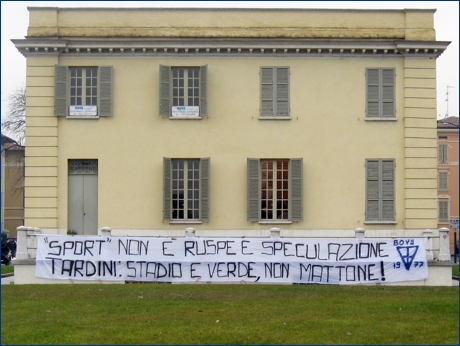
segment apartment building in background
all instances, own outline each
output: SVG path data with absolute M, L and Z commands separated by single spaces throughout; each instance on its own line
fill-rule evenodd
M 451 116 L 437 121 L 438 149 L 438 228 L 445 227 L 450 229 L 450 250 L 453 255 L 455 248 L 454 241 L 459 239 L 458 227 L 459 209 L 459 126 L 458 117 Z
M 8 231 L 8 237 L 16 238 L 16 228 L 20 226 L 24 225 L 24 156 L 25 148 L 14 140 L 7 136 L 2 134 L 2 143 L 1 147 L 2 161 L 1 183 L 2 189 L 2 200 L 1 215 L 2 231 Z
M 38 227 L 45 233 L 66 234 L 70 229 L 81 235 L 98 235 L 103 227 L 111 227 L 113 235 L 182 236 L 185 228 L 194 228 L 199 236 L 266 236 L 274 226 L 286 237 L 352 237 L 356 228 L 364 228 L 370 237 L 420 236 L 428 229 L 438 236 L 438 185 L 436 109 L 436 60 L 450 43 L 436 40 L 433 18 L 435 10 L 192 9 L 141 8 L 53 8 L 29 7 L 30 20 L 26 39 L 11 40 L 27 60 L 27 110 L 26 131 L 25 226 Z

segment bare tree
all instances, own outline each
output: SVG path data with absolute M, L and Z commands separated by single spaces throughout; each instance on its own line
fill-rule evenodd
M 15 90 L 8 96 L 6 113 L 1 125 L 2 129 L 2 155 L 8 162 L 9 167 L 8 174 L 13 174 L 11 182 L 12 184 L 9 191 L 14 195 L 19 194 L 23 194 L 24 188 L 24 148 L 22 144 L 24 144 L 25 134 L 26 95 L 25 86 L 23 85 Z M 11 135 L 14 139 L 4 136 L 4 131 L 7 135 Z
M 4 130 L 16 138 L 19 144 L 24 144 L 25 134 L 25 126 L 26 104 L 26 93 L 25 86 L 23 85 L 12 92 L 8 97 L 8 104 L 5 119 L 2 123 L 2 132 Z

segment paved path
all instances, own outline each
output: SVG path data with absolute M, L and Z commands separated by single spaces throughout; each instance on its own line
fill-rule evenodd
M 6 276 L 1 278 L 1 283 L 2 285 L 7 284 L 13 284 L 14 282 L 14 275 L 10 275 L 12 276 Z

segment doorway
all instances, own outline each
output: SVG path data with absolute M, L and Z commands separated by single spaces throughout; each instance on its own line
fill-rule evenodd
M 68 165 L 68 230 L 76 232 L 77 235 L 97 235 L 98 231 L 98 160 L 69 160 Z

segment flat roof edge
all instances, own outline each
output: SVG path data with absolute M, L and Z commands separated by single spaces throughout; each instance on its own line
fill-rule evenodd
M 336 11 L 353 12 L 405 12 L 409 11 L 414 12 L 436 12 L 436 8 L 428 9 L 415 9 L 410 8 L 400 9 L 356 9 L 334 8 L 209 8 L 205 7 L 201 8 L 173 8 L 157 7 L 159 8 L 151 7 L 32 7 L 28 6 L 27 10 L 63 10 L 74 11 L 89 10 L 93 11 L 102 10 L 112 11 L 119 10 L 126 10 L 130 11 L 141 10 L 170 11 L 244 11 L 257 11 L 272 12 L 281 11 L 285 12 L 294 11 L 325 11 L 332 12 Z

